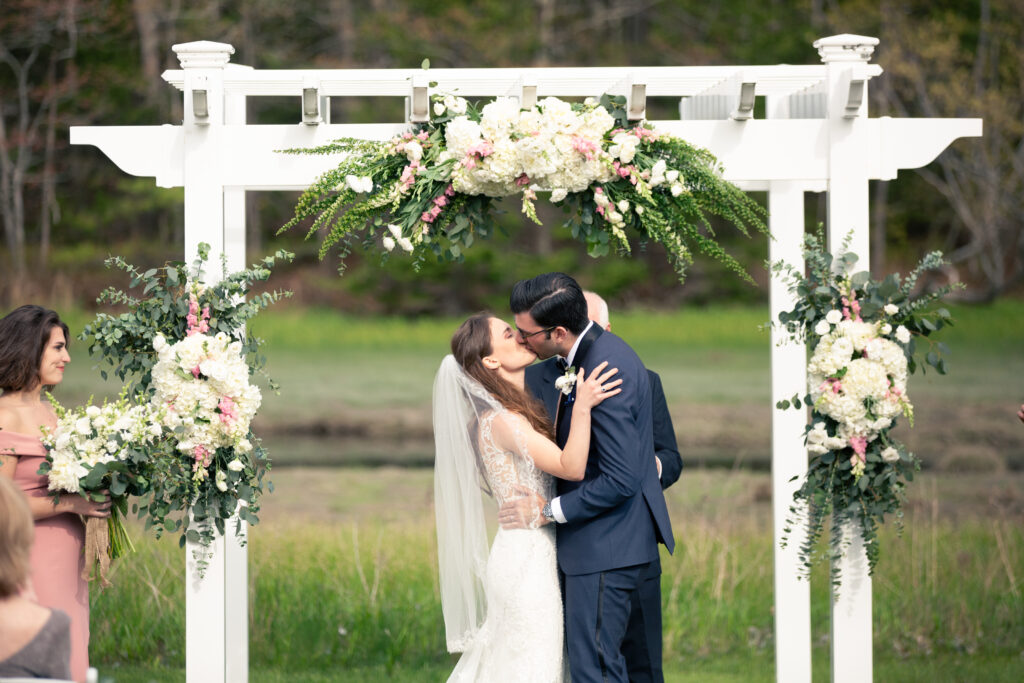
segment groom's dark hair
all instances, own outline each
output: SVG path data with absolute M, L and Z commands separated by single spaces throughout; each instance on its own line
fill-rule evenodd
M 563 273 L 554 272 L 542 274 L 530 279 L 517 282 L 513 287 L 510 297 L 510 308 L 514 314 L 528 312 L 538 324 L 544 327 L 563 326 L 575 335 L 581 334 L 589 322 L 587 304 L 582 289 L 572 277 Z

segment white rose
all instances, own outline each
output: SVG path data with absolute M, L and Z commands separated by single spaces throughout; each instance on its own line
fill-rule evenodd
M 628 211 L 630 207 L 629 203 L 626 199 L 618 201 L 617 206 L 620 212 L 624 213 Z
M 252 449 L 252 444 L 246 439 L 241 439 L 237 444 L 236 448 L 239 452 L 246 453 L 250 452 Z
M 889 303 L 885 305 L 883 310 L 887 315 L 892 316 L 899 312 L 899 308 L 897 305 Z
M 668 170 L 665 174 L 665 179 L 670 183 L 675 183 L 679 176 L 679 170 Z
M 167 343 L 165 339 L 162 335 L 158 335 L 154 337 L 152 344 L 154 348 L 158 353 L 166 347 Z
M 676 183 L 671 185 L 670 190 L 673 197 L 678 197 L 683 192 L 683 188 L 681 184 Z
M 244 463 L 237 458 L 230 462 L 227 466 L 228 470 L 235 472 L 241 472 L 244 468 Z
M 89 435 L 92 431 L 92 426 L 90 421 L 87 417 L 83 417 L 78 419 L 75 423 L 75 430 L 80 434 L 84 436 Z
M 890 446 L 881 451 L 881 456 L 884 461 L 888 463 L 892 463 L 899 460 L 899 454 L 896 448 Z
M 410 253 L 414 250 L 414 246 L 408 238 L 402 237 L 397 240 L 397 244 L 405 251 Z
M 346 185 L 353 191 L 359 193 L 367 193 L 372 191 L 373 185 L 371 177 L 358 177 L 350 174 L 345 177 Z
M 389 236 L 385 235 L 382 239 L 382 243 L 385 249 L 390 252 L 395 248 L 396 244 L 394 239 Z
M 825 318 L 829 323 L 834 325 L 839 323 L 843 319 L 842 314 L 839 310 L 833 309 L 826 314 Z
M 905 326 L 901 325 L 897 327 L 895 335 L 899 342 L 905 344 L 909 342 L 911 338 L 911 335 L 908 329 Z
M 550 200 L 555 203 L 559 202 L 565 199 L 568 193 L 567 189 L 561 188 L 557 188 L 551 192 Z
M 621 214 L 616 211 L 610 211 L 607 216 L 609 222 L 615 223 L 622 222 L 623 218 Z
M 441 102 L 435 102 L 433 106 L 433 110 L 436 116 L 439 116 L 443 115 L 446 109 L 445 105 Z
M 411 161 L 419 161 L 422 157 L 423 151 L 422 147 L 416 139 L 408 141 L 405 145 L 405 150 L 407 158 Z
M 829 323 L 825 320 L 819 320 L 814 329 L 815 333 L 820 336 L 826 335 L 830 331 L 831 327 Z
M 888 323 L 884 323 L 880 328 L 881 334 L 886 335 L 890 334 L 892 330 L 892 326 Z
M 87 416 L 91 418 L 95 418 L 99 416 L 101 412 L 100 408 L 96 406 L 88 406 L 85 412 Z
M 644 210 L 643 206 L 636 205 L 634 211 L 635 209 L 635 213 L 639 216 L 643 214 Z

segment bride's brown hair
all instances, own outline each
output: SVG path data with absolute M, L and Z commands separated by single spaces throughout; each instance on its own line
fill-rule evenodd
M 554 441 L 554 433 L 552 424 L 542 403 L 517 387 L 502 378 L 495 372 L 487 370 L 483 365 L 482 359 L 492 353 L 490 319 L 495 316 L 487 312 L 482 312 L 469 317 L 456 331 L 451 340 L 451 350 L 456 360 L 469 376 L 476 380 L 507 409 L 523 416 L 535 430 Z

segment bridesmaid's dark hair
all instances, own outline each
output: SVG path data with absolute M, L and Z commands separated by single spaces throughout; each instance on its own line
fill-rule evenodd
M 23 305 L 0 319 L 0 389 L 6 393 L 36 388 L 40 380 L 39 371 L 41 360 L 53 328 L 58 327 L 63 330 L 66 344 L 70 345 L 70 336 L 68 328 L 55 311 L 34 305 Z
M 552 424 L 542 403 L 527 393 L 502 378 L 495 372 L 487 370 L 481 360 L 492 352 L 490 319 L 496 317 L 487 312 L 481 312 L 467 319 L 456 331 L 451 340 L 451 350 L 456 360 L 469 376 L 476 380 L 501 403 L 503 407 L 524 417 L 536 431 L 554 441 L 554 433 Z

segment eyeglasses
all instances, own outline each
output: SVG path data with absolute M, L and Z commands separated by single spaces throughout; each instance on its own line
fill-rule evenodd
M 516 330 L 519 335 L 521 339 L 525 340 L 542 333 L 549 332 L 553 331 L 558 326 L 552 326 L 534 332 L 528 333 L 523 332 L 520 328 L 516 328 Z

